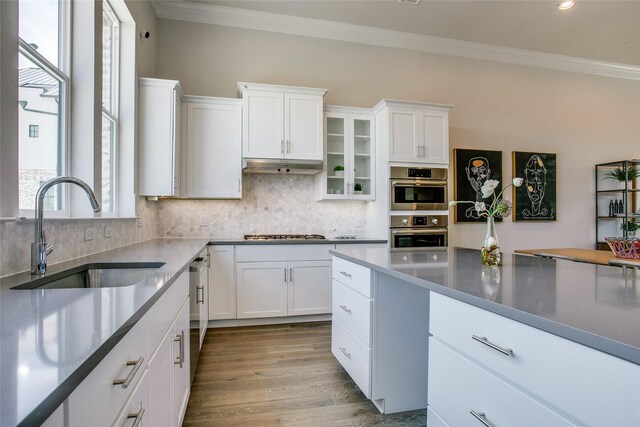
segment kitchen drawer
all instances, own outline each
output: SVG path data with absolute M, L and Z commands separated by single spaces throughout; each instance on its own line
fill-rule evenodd
M 135 325 L 78 386 L 68 398 L 68 426 L 90 426 L 111 425 L 136 386 L 145 371 L 150 355 L 147 351 L 147 344 L 146 335 L 148 322 L 141 321 Z M 125 388 L 121 385 L 114 385 L 113 381 L 119 379 L 125 379 L 131 375 L 131 380 Z
M 361 342 L 334 316 L 332 319 L 332 333 L 331 348 L 333 354 L 358 386 L 367 398 L 371 398 L 371 349 Z
M 348 329 L 367 346 L 371 347 L 371 310 L 372 304 L 371 300 L 356 292 L 347 286 L 334 279 L 332 282 L 332 310 L 333 316 L 340 320 L 344 326 Z
M 604 353 L 473 306 L 432 292 L 430 306 L 430 332 L 436 339 L 446 343 L 489 369 L 565 411 L 583 422 L 592 425 L 640 425 L 640 367 Z M 512 355 L 505 355 L 474 339 L 472 335 L 485 338 L 490 342 L 513 351 Z
M 236 245 L 236 262 L 254 262 L 277 261 L 304 261 L 308 260 L 313 261 L 330 260 L 331 256 L 328 251 L 336 246 L 329 244 L 265 244 L 263 245 Z
M 334 256 L 332 262 L 332 278 L 348 286 L 357 292 L 371 299 L 372 292 L 371 289 L 371 270 L 367 268 Z
M 137 421 L 139 427 L 149 427 L 149 378 L 148 371 L 145 369 L 140 380 L 131 394 L 131 396 L 118 416 L 112 426 L 113 427 L 126 427 L 134 425 Z
M 471 413 L 472 409 L 477 413 L 484 413 L 489 425 L 501 426 L 544 427 L 575 425 L 554 411 L 503 381 L 483 368 L 432 338 L 429 344 L 429 407 L 439 415 L 446 424 L 453 426 L 482 425 Z

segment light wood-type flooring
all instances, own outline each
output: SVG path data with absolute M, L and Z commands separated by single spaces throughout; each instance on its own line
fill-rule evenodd
M 185 426 L 371 426 L 426 426 L 426 410 L 382 415 L 362 393 L 330 352 L 331 322 L 315 322 L 310 323 L 215 329 L 208 329 L 200 357 L 184 422 Z

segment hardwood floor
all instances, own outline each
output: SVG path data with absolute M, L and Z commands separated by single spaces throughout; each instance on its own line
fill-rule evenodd
M 426 426 L 426 410 L 383 415 L 366 398 L 330 352 L 331 322 L 315 322 L 311 323 L 215 329 L 208 329 L 198 365 L 184 422 L 185 426 L 409 426 Z

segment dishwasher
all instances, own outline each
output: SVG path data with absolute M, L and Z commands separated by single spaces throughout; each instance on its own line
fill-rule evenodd
M 208 265 L 206 251 L 193 261 L 189 268 L 189 280 L 190 288 L 189 292 L 190 314 L 190 377 L 192 382 L 194 377 L 198 361 L 200 351 L 206 332 L 208 320 L 207 310 L 208 302 Z

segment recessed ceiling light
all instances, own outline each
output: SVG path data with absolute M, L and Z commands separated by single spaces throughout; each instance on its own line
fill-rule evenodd
M 422 1 L 420 0 L 397 0 L 400 2 L 416 4 L 418 4 Z
M 562 11 L 567 10 L 571 8 L 575 5 L 575 1 L 571 0 L 565 0 L 567 1 L 563 1 L 558 5 L 558 9 Z

